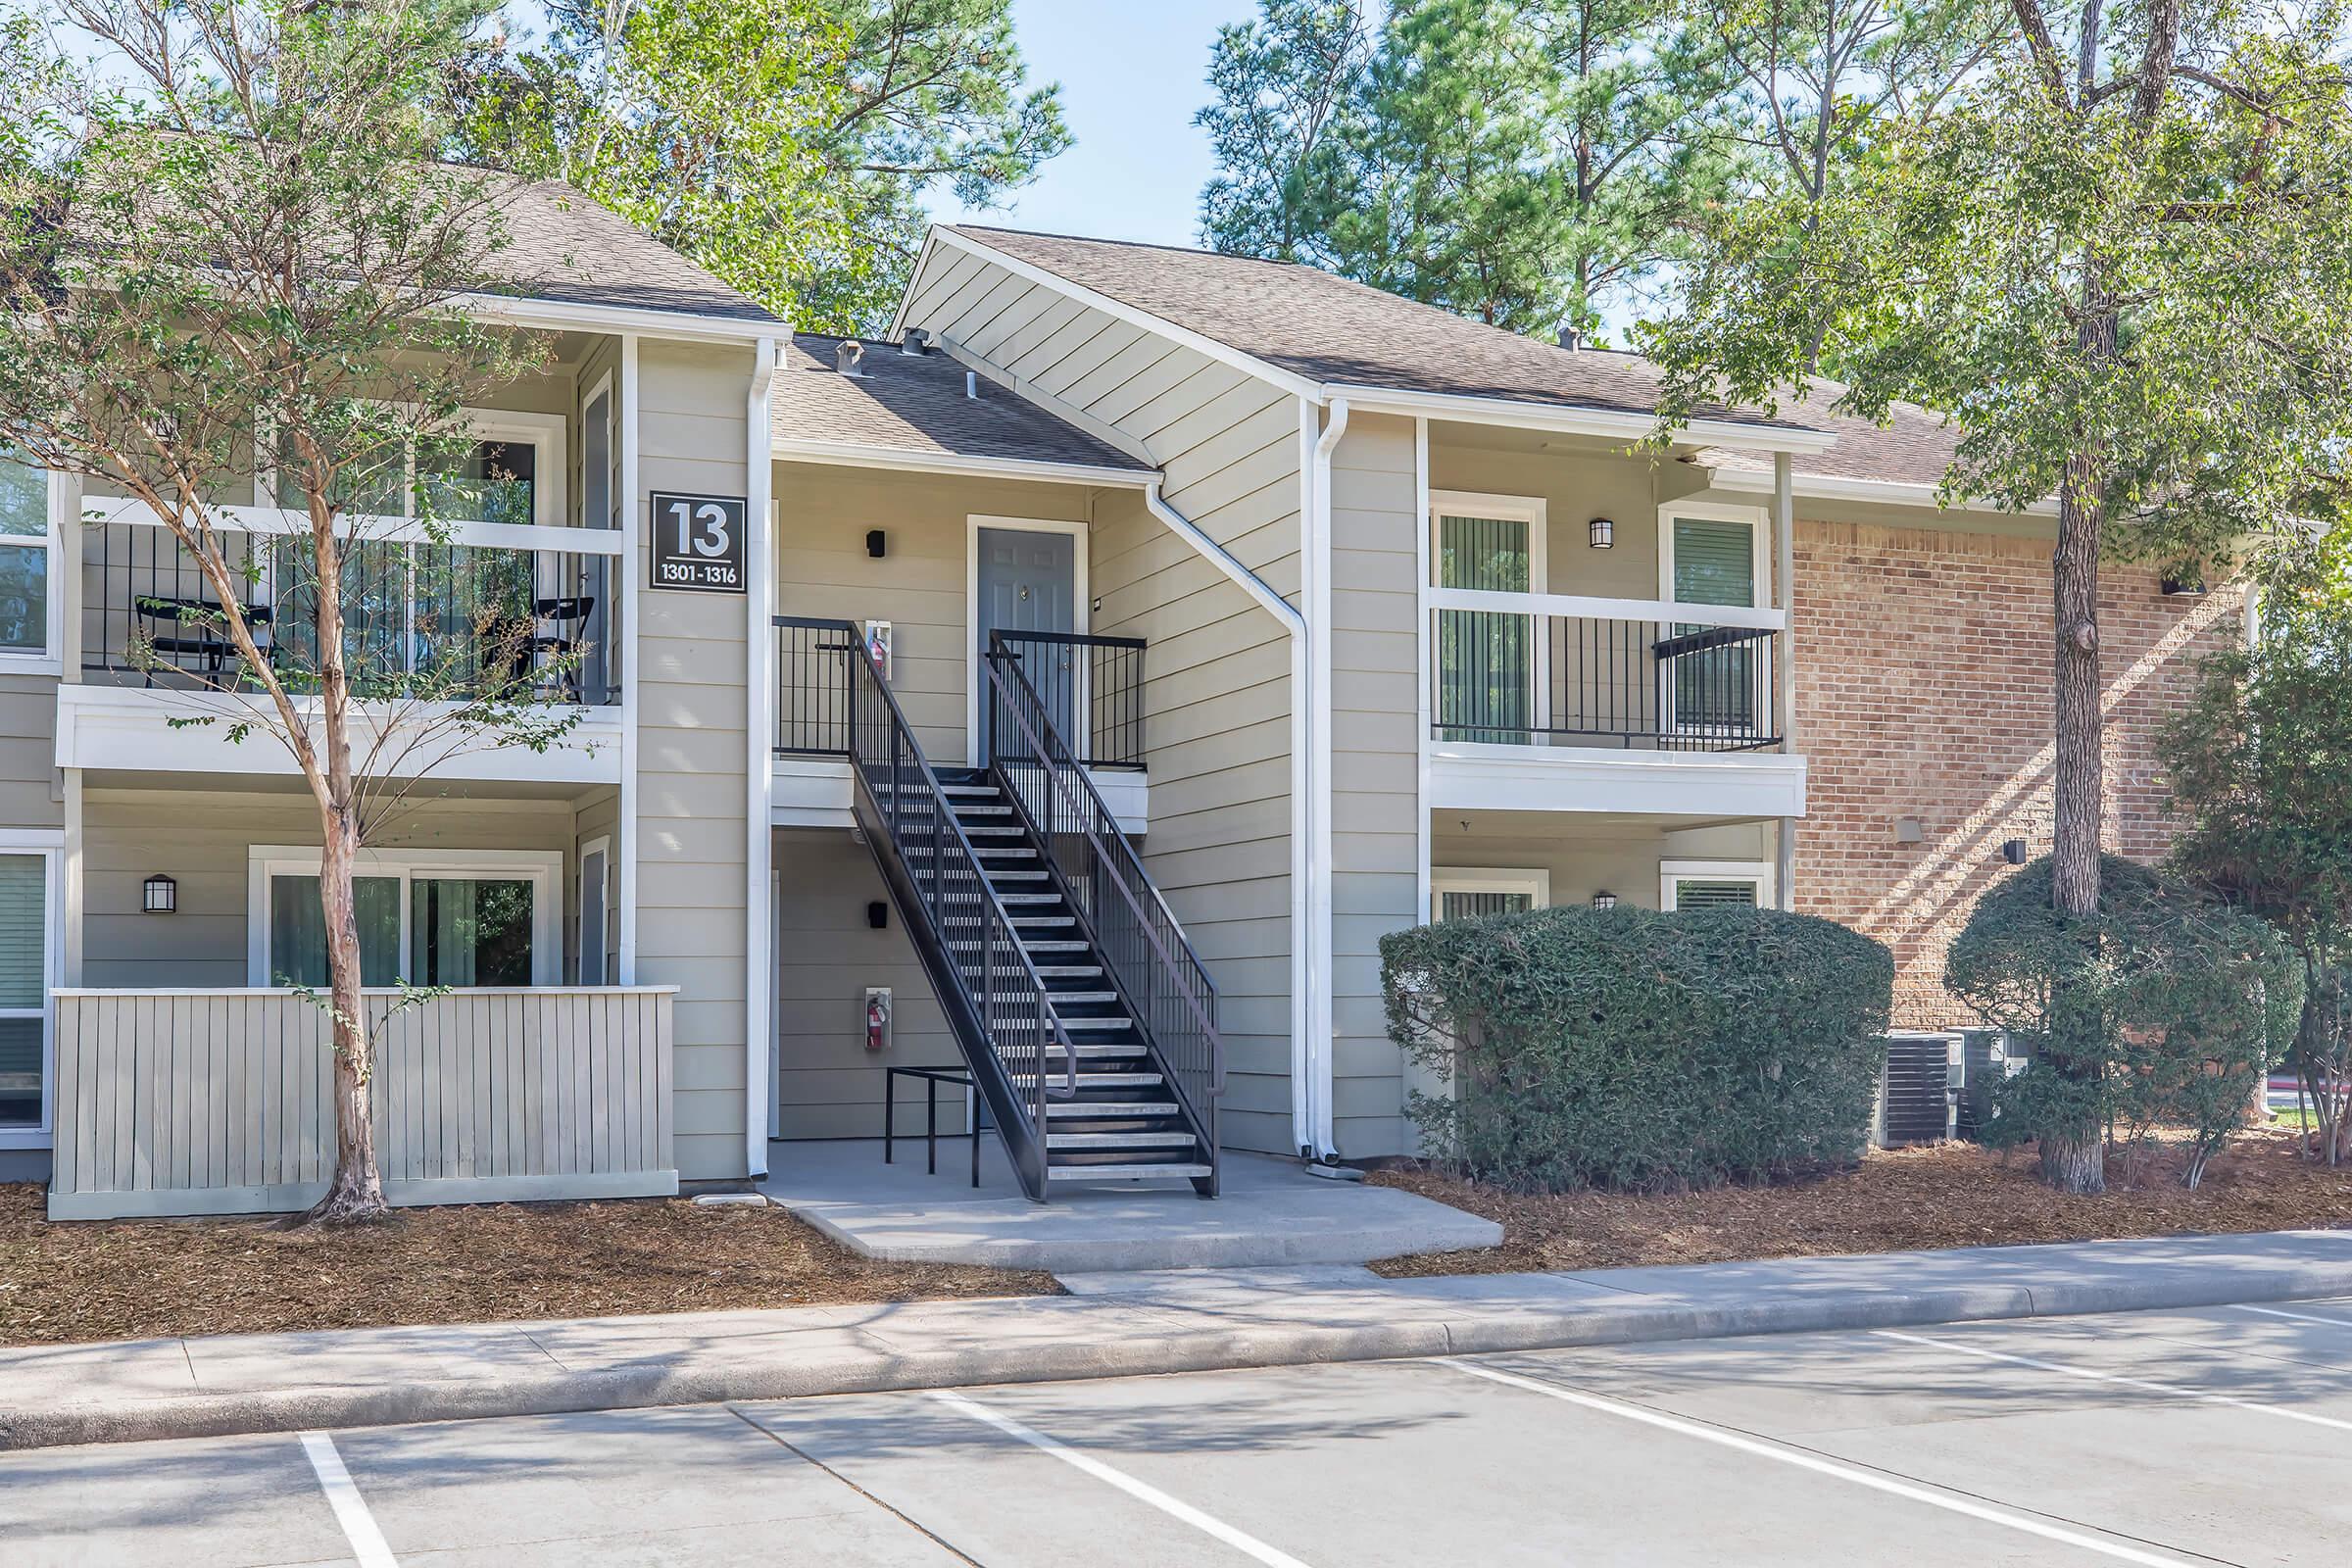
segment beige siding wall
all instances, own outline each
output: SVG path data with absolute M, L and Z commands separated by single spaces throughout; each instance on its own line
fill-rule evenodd
M 1413 423 L 1403 418 L 1360 416 L 1351 420 L 1331 461 L 1332 565 L 1331 569 L 1334 1138 L 1343 1156 L 1357 1158 L 1406 1152 L 1400 1052 L 1387 1037 L 1380 988 L 1379 937 L 1417 923 L 1418 856 L 1417 706 L 1418 666 L 1416 636 L 1419 523 Z
M 1548 591 L 1559 594 L 1648 600 L 1659 596 L 1658 507 L 1693 494 L 1704 471 L 1680 464 L 1599 451 L 1499 449 L 1447 437 L 1447 426 L 1433 426 L 1430 445 L 1431 488 L 1544 499 L 1546 504 Z M 1604 551 L 1590 548 L 1589 522 L 1594 516 L 1608 516 L 1614 524 L 1614 548 Z M 1743 504 L 1760 505 L 1756 497 L 1738 497 Z
M 1083 523 L 1090 517 L 1092 492 L 1085 486 L 978 479 L 801 464 L 777 464 L 774 488 L 780 506 L 776 613 L 893 622 L 893 685 L 934 764 L 960 764 L 965 760 L 970 640 L 967 595 L 972 514 Z M 864 536 L 877 527 L 887 536 L 883 558 L 868 556 Z
M 1149 640 L 1146 743 L 1152 794 L 1146 861 L 1217 983 L 1231 1080 L 1222 1119 L 1227 1142 L 1247 1149 L 1291 1150 L 1289 643 L 1285 629 L 1131 496 L 1106 492 L 1098 501 L 1092 592 L 1101 605 L 1093 629 Z M 1296 599 L 1299 587 L 1300 418 L 1297 399 L 1204 355 L 1017 278 L 994 264 L 943 252 L 914 293 L 907 317 L 1064 416 L 1139 448 L 1163 469 L 1165 499 L 1278 592 Z
M 59 828 L 64 822 L 62 772 L 54 765 L 57 678 L 43 675 L 0 675 L 0 826 L 24 828 Z
M 681 987 L 676 1006 L 676 1152 L 682 1178 L 741 1177 L 746 1171 L 746 940 L 747 732 L 750 671 L 746 601 L 730 596 L 654 590 L 634 595 L 639 617 L 638 667 L 632 674 L 638 707 L 636 982 Z M 750 352 L 645 341 L 639 348 L 636 505 L 643 536 L 651 534 L 645 496 L 656 490 L 745 496 Z M 650 581 L 650 566 L 639 561 L 639 581 Z
M 1589 904 L 1594 892 L 1611 891 L 1628 906 L 1654 908 L 1660 904 L 1660 860 L 1668 859 L 1771 860 L 1774 831 L 1769 823 L 1733 824 L 1699 829 L 1676 829 L 1670 817 L 1639 821 L 1582 819 L 1577 813 L 1448 813 L 1432 821 L 1432 866 L 1453 868 L 1541 869 L 1549 873 L 1552 905 Z
M 248 983 L 247 958 L 250 847 L 257 845 L 316 846 L 320 840 L 317 809 L 307 793 L 235 791 L 174 786 L 163 788 L 85 788 L 83 795 L 83 985 L 92 988 L 243 987 Z M 426 801 L 374 842 L 383 850 L 499 849 L 573 851 L 575 814 L 566 801 L 471 800 Z M 142 881 L 161 872 L 177 882 L 177 912 L 157 917 L 141 913 Z
M 868 927 L 866 906 L 889 896 L 867 849 L 842 830 L 782 830 L 775 836 L 779 896 L 778 1027 L 781 1085 L 779 1134 L 785 1138 L 872 1138 L 881 1132 L 885 1067 L 892 1065 L 956 1065 L 961 1057 L 895 907 L 882 931 Z M 883 1054 L 864 1050 L 864 991 L 871 985 L 893 990 L 893 1043 Z M 899 1131 L 922 1131 L 920 1086 L 902 1085 Z M 961 1131 L 964 1115 L 961 1091 L 941 1091 L 942 1129 Z

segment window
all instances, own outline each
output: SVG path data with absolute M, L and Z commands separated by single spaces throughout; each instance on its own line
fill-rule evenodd
M 564 857 L 558 852 L 368 852 L 354 882 L 364 985 L 388 986 L 403 980 L 421 986 L 501 987 L 559 984 L 562 977 L 559 876 Z M 256 847 L 253 851 L 255 917 L 249 939 L 249 983 L 260 987 L 291 983 L 318 989 L 328 981 L 324 923 L 318 889 L 318 854 L 314 850 Z
M 421 490 L 436 520 L 450 524 L 478 523 L 561 526 L 565 521 L 563 488 L 564 427 L 562 416 L 511 411 L 468 410 L 464 416 L 470 440 L 442 443 L 426 454 L 388 454 L 369 464 L 346 467 L 337 475 L 336 500 L 347 512 L 364 515 L 406 517 L 417 514 L 417 492 Z M 262 485 L 268 505 L 297 510 L 306 503 L 294 470 L 294 449 L 288 437 L 277 444 L 277 461 Z
M 1446 740 L 1523 744 L 1545 723 L 1541 643 L 1535 616 L 1487 611 L 1440 610 L 1437 619 L 1437 733 Z M 1443 493 L 1433 498 L 1432 538 L 1436 588 L 1523 594 L 1544 592 L 1544 503 L 1536 499 Z
M 1669 860 L 1661 863 L 1661 908 L 1668 910 L 1736 906 L 1742 907 L 1772 907 L 1773 868 L 1769 862 L 1690 860 Z
M 52 615 L 51 595 L 52 527 L 49 472 L 17 460 L 23 455 L 0 447 L 0 654 L 47 656 Z
M 1704 635 L 1712 629 L 1691 623 L 1673 626 L 1669 645 L 1694 639 L 1699 645 L 1670 656 L 1668 676 L 1675 727 L 1745 734 L 1755 731 L 1760 664 L 1750 639 L 1711 643 Z M 1745 608 L 1758 606 L 1757 524 L 1747 517 L 1674 514 L 1663 534 L 1669 543 L 1667 595 L 1678 603 Z
M 47 1143 L 41 1131 L 48 1125 L 52 1023 L 50 989 L 55 983 L 55 943 L 54 861 L 60 835 L 18 831 L 0 838 L 0 1147 L 21 1146 L 27 1138 Z
M 1549 871 L 1541 868 L 1505 869 L 1441 867 L 1432 869 L 1432 921 L 1443 921 L 1542 908 L 1549 906 Z

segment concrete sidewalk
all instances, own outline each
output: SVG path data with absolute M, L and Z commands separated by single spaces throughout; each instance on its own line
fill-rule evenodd
M 1555 1274 L 1477 1275 L 1386 1281 L 1356 1266 L 1070 1276 L 1065 1297 L 155 1341 L 0 1350 L 0 1447 L 16 1447 L 1243 1367 L 2218 1304 L 2352 1294 L 2352 1230 L 2098 1243 Z

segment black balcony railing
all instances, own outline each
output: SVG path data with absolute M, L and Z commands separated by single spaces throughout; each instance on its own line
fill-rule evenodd
M 1143 703 L 1146 643 L 1144 639 L 1074 634 L 994 632 L 1005 656 L 1015 660 L 1077 760 L 1094 769 L 1140 769 L 1145 765 Z M 837 757 L 847 755 L 852 658 L 863 657 L 858 626 L 842 618 L 778 615 L 772 624 L 779 692 L 773 749 L 780 756 Z
M 1781 746 L 1777 632 L 1759 627 L 1444 609 L 1434 611 L 1432 727 L 1439 741 L 1682 752 L 1765 751 Z
M 361 539 L 347 544 L 339 574 L 346 666 L 360 695 L 519 699 L 603 706 L 620 701 L 614 555 Z M 118 521 L 85 528 L 81 568 L 81 665 L 86 677 L 113 684 L 182 690 L 258 690 L 244 657 L 230 641 L 219 589 L 167 528 Z M 279 678 L 299 694 L 318 669 L 315 611 L 318 584 L 308 536 L 223 531 L 219 537 L 258 649 Z

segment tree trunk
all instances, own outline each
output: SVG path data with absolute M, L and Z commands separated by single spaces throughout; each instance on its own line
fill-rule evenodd
M 2065 493 L 2061 499 L 2057 546 L 2053 556 L 2054 658 L 2053 900 L 2059 911 L 2080 915 L 2095 914 L 2099 900 L 2103 725 L 2097 613 L 2100 509 L 2093 459 L 2081 455 L 2070 465 Z
M 328 950 L 333 1050 L 333 1103 L 335 1118 L 336 1161 L 326 1192 L 305 1216 L 307 1222 L 334 1224 L 360 1223 L 380 1219 L 387 1212 L 375 1152 L 369 1095 L 373 1064 L 363 992 L 362 959 L 356 912 L 355 868 L 359 843 L 356 818 L 347 810 L 324 812 L 326 829 L 319 881 Z
M 2039 1169 L 2044 1183 L 2062 1192 L 2077 1196 L 2096 1195 L 2104 1192 L 2104 1142 L 2094 1127 L 2083 1137 L 2046 1136 L 2039 1141 Z

